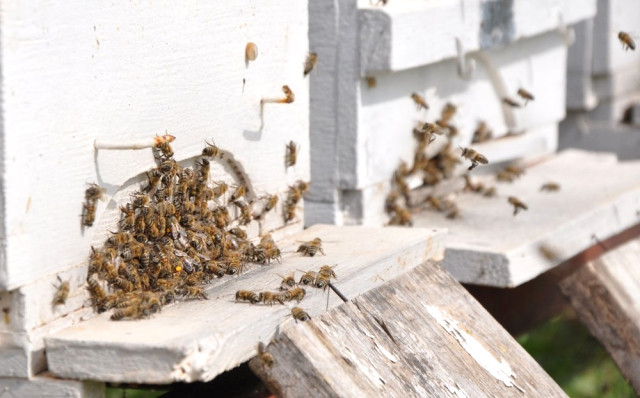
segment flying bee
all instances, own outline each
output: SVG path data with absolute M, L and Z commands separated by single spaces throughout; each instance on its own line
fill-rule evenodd
M 635 47 L 636 49 L 635 43 L 631 36 L 627 33 L 621 30 L 618 34 L 618 38 L 619 40 L 622 44 L 623 50 L 624 48 L 626 52 L 628 49 L 635 50 Z
M 502 100 L 503 103 L 511 107 L 518 108 L 520 108 L 522 105 L 516 101 L 508 97 L 504 97 Z
M 161 154 L 161 158 L 167 159 L 173 157 L 174 153 L 169 143 L 167 142 L 159 142 L 154 146 Z
M 313 271 L 308 271 L 302 275 L 298 283 L 300 285 L 313 285 L 316 277 L 316 273 Z
M 321 275 L 329 278 L 332 277 L 337 279 L 337 276 L 333 269 L 336 266 L 322 265 L 318 273 L 319 274 Z
M 295 165 L 297 161 L 297 154 L 299 149 L 297 145 L 294 141 L 290 141 L 286 146 L 285 161 L 285 165 L 286 167 L 290 167 Z
M 469 171 L 473 169 L 479 165 L 477 164 L 487 164 L 489 163 L 486 157 L 478 152 L 471 148 L 466 148 L 460 147 L 462 151 L 462 157 L 467 159 L 471 161 L 471 165 L 468 169 Z
M 270 368 L 275 364 L 275 360 L 272 354 L 266 351 L 266 348 L 262 342 L 261 341 L 258 345 L 258 357 L 259 357 L 262 364 L 265 368 Z
M 247 188 L 246 185 L 242 184 L 243 185 L 239 185 L 233 193 L 230 198 L 231 202 L 234 202 L 241 198 L 245 196 Z
M 417 109 L 421 109 L 422 108 L 426 110 L 430 108 L 422 96 L 414 92 L 411 95 L 412 100 L 416 103 L 417 107 Z
M 290 301 L 295 300 L 299 303 L 305 296 L 306 295 L 306 291 L 305 289 L 296 287 L 292 289 L 288 290 L 288 300 Z
M 98 185 L 94 183 L 91 183 L 85 192 L 85 199 L 88 201 L 94 201 L 102 199 L 104 194 L 106 191 L 106 189 L 102 188 Z
M 270 292 L 266 291 L 264 292 L 260 292 L 259 295 L 259 300 L 264 304 L 274 305 L 277 302 L 283 305 L 284 305 L 284 300 L 282 296 L 278 293 Z
M 555 192 L 559 191 L 560 190 L 560 186 L 558 183 L 554 182 L 547 182 L 541 186 L 540 191 Z
M 287 200 L 284 205 L 283 208 L 283 216 L 285 223 L 286 223 L 295 219 L 296 214 L 296 203 L 289 200 Z
M 306 311 L 298 307 L 294 307 L 291 309 L 291 313 L 296 323 L 299 321 L 303 322 L 307 321 L 311 318 Z
M 296 187 L 300 192 L 303 196 L 309 189 L 309 182 L 301 181 L 303 180 L 298 180 L 296 183 Z
M 446 103 L 442 111 L 441 116 L 441 120 L 443 123 L 447 123 L 452 119 L 455 114 L 457 110 L 456 106 L 448 102 L 449 103 Z
M 405 208 L 397 205 L 394 209 L 393 215 L 387 225 L 410 226 L 414 225 L 413 224 L 410 211 Z
M 295 96 L 293 92 L 288 85 L 284 85 L 282 88 L 282 90 L 285 95 L 285 97 L 283 101 L 281 102 L 288 103 L 293 103 L 295 100 Z
M 237 301 L 244 301 L 249 302 L 252 304 L 258 303 L 260 300 L 260 298 L 258 294 L 254 292 L 246 290 L 240 290 L 236 292 L 235 299 Z
M 479 143 L 487 141 L 491 139 L 493 134 L 493 133 L 486 123 L 487 122 L 481 121 L 480 121 L 475 131 L 473 136 L 472 143 Z
M 513 216 L 517 215 L 520 210 L 528 210 L 528 208 L 526 204 L 517 198 L 513 196 L 509 196 L 511 197 L 508 197 L 508 202 L 512 205 L 514 206 L 514 211 Z
M 313 69 L 315 66 L 317 62 L 317 53 L 313 52 L 310 52 L 305 62 L 303 75 L 305 76 L 309 74 Z
M 375 88 L 377 86 L 377 82 L 376 77 L 372 76 L 368 76 L 366 77 L 365 78 L 366 82 L 369 89 Z
M 91 202 L 87 203 L 83 203 L 83 210 L 81 216 L 81 220 L 82 226 L 91 227 L 93 224 L 95 220 L 96 210 L 95 202 Z
M 228 190 L 228 185 L 224 182 L 220 182 L 216 184 L 216 185 L 213 189 L 213 198 L 216 199 L 224 195 Z
M 291 273 L 291 274 L 287 276 L 283 276 L 278 274 L 282 279 L 280 286 L 280 290 L 288 290 L 296 286 L 296 282 L 294 278 L 295 273 Z
M 529 92 L 526 90 L 522 88 L 518 89 L 517 93 L 520 97 L 524 99 L 525 103 L 525 106 L 529 101 L 533 101 L 534 100 L 534 96 Z
M 313 240 L 302 243 L 296 251 L 302 253 L 303 256 L 313 257 L 318 251 L 324 255 L 324 251 L 322 248 L 322 240 L 319 238 L 314 238 Z
M 69 294 L 70 290 L 70 285 L 69 281 L 62 281 L 58 275 L 57 278 L 60 283 L 60 285 L 56 287 L 57 289 L 52 302 L 53 305 L 64 305 Z
M 483 193 L 483 196 L 488 197 L 494 197 L 496 194 L 496 188 L 494 187 L 489 187 L 488 189 L 487 187 Z
M 267 212 L 275 208 L 280 198 L 276 195 L 270 195 L 266 197 L 266 202 L 264 206 L 263 212 Z

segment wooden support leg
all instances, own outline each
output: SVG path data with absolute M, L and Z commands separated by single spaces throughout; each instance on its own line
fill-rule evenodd
M 628 378 L 637 395 L 640 393 L 640 240 L 635 240 L 607 253 L 600 258 L 588 263 L 569 276 L 560 283 L 561 290 L 568 298 L 581 320 L 609 352 L 624 376 Z
M 538 396 L 553 397 L 566 395 L 509 334 L 445 271 L 436 263 L 426 263 L 316 318 L 303 323 L 287 322 L 279 335 L 266 349 L 276 361 L 272 364 L 257 357 L 250 362 L 251 367 L 278 396 L 289 397 L 305 396 L 324 397 L 349 396 L 486 396 L 501 397 Z

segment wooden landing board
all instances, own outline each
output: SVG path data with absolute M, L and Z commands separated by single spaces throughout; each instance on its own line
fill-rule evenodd
M 597 260 L 588 263 L 566 278 L 560 284 L 561 291 L 566 294 L 581 320 L 595 337 L 603 344 L 638 395 L 640 392 L 640 267 L 640 240 L 634 240 L 607 253 Z
M 302 273 L 298 271 L 318 270 L 322 264 L 334 265 L 338 278 L 334 283 L 346 297 L 353 298 L 430 259 L 441 259 L 443 255 L 441 244 L 442 233 L 431 229 L 344 227 L 318 225 L 278 242 L 283 252 L 282 263 L 256 267 L 237 277 L 225 277 L 216 281 L 206 290 L 210 300 L 182 302 L 163 308 L 162 312 L 147 320 L 113 322 L 107 313 L 55 334 L 45 340 L 49 368 L 52 373 L 65 378 L 157 384 L 185 381 L 210 380 L 223 371 L 233 368 L 253 356 L 259 341 L 269 342 L 279 324 L 290 318 L 290 309 L 294 304 L 269 306 L 234 303 L 236 290 L 275 291 L 282 281 L 278 274 L 285 275 L 295 271 L 298 279 Z M 298 305 L 314 316 L 325 311 L 328 291 L 307 288 L 307 297 Z M 294 251 L 300 243 L 316 237 L 321 237 L 326 256 L 304 257 Z M 329 308 L 342 302 L 335 294 L 330 294 Z
M 267 349 L 274 357 L 276 363 L 267 369 L 257 356 L 249 365 L 277 395 L 288 397 L 391 397 L 523 397 L 530 396 L 553 397 L 566 396 L 557 385 L 507 332 L 439 265 L 428 262 L 421 266 L 322 315 L 305 323 L 290 323 L 284 326 L 281 333 Z
M 591 153 L 577 150 L 567 150 L 526 170 L 526 174 L 511 184 L 489 182 L 497 188 L 497 197 L 488 198 L 472 193 L 460 193 L 456 199 L 462 217 L 454 220 L 446 219 L 442 213 L 426 210 L 414 215 L 414 225 L 418 227 L 447 228 L 448 232 L 445 245 L 448 253 L 442 265 L 460 282 L 500 287 L 513 287 L 524 283 L 594 244 L 593 234 L 602 240 L 640 223 L 640 162 L 617 162 L 615 155 Z M 530 208 L 513 217 L 513 207 L 507 201 L 508 196 L 517 196 Z M 552 180 L 562 185 L 559 192 L 540 192 L 541 185 Z M 539 249 L 546 245 L 556 253 L 556 257 L 551 260 L 544 257 Z

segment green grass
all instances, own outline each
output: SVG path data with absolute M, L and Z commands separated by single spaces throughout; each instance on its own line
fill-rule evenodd
M 106 398 L 154 398 L 159 397 L 166 392 L 170 389 L 168 388 L 165 390 L 160 390 L 136 389 L 126 389 L 110 387 L 106 389 Z
M 525 348 L 570 397 L 588 398 L 593 397 L 622 398 L 635 396 L 632 389 L 619 371 L 607 352 L 579 321 L 571 314 L 565 314 L 553 319 L 540 327 L 518 338 L 519 343 Z

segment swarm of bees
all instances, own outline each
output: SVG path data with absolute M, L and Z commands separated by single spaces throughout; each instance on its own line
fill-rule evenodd
M 257 245 L 248 240 L 244 226 L 274 209 L 278 201 L 278 195 L 266 195 L 260 214 L 254 214 L 246 182 L 238 176 L 241 184 L 234 188 L 227 203 L 222 203 L 230 190 L 225 181 L 212 182 L 210 176 L 210 161 L 223 157 L 222 151 L 213 143 L 207 143 L 195 168 L 183 168 L 173 159 L 173 151 L 168 142 L 159 142 L 155 149 L 158 166 L 147 173 L 147 183 L 131 195 L 131 201 L 120 207 L 121 215 L 117 228 L 99 249 L 93 248 L 90 257 L 87 282 L 94 308 L 99 312 L 113 309 L 112 320 L 145 318 L 160 311 L 163 306 L 179 299 L 207 299 L 203 285 L 217 278 L 241 273 L 248 262 L 268 264 L 273 260 L 280 260 L 281 252 L 269 234 L 263 235 Z M 301 299 L 305 293 L 295 288 L 279 294 L 260 293 L 256 296 L 249 292 L 239 291 L 235 298 L 240 301 L 273 303 Z M 290 190 L 287 202 L 294 208 L 308 188 L 308 184 L 300 181 Z M 85 195 L 85 208 L 101 197 L 104 191 L 92 183 Z M 63 303 L 68 293 L 68 284 L 62 283 L 53 304 Z M 238 217 L 231 218 L 233 209 Z

